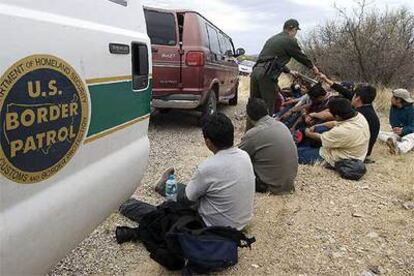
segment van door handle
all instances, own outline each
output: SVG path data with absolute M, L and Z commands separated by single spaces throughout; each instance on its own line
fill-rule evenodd
M 158 53 L 159 51 L 159 49 L 152 47 L 152 53 Z

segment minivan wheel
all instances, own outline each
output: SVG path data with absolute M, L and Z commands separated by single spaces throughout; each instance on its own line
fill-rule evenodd
M 207 117 L 217 112 L 217 99 L 215 94 L 214 91 L 210 91 L 209 95 L 207 100 L 203 106 L 202 111 L 202 120 Z
M 229 105 L 234 106 L 236 106 L 238 102 L 238 88 L 239 84 L 237 83 L 235 87 L 235 93 L 234 97 L 229 100 Z

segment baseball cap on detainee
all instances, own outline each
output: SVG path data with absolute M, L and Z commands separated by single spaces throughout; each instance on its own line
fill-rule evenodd
M 284 29 L 288 29 L 297 28 L 299 30 L 301 30 L 299 26 L 299 22 L 295 19 L 291 19 L 287 20 L 284 24 Z
M 411 96 L 409 91 L 405 89 L 397 89 L 393 91 L 392 92 L 393 96 L 399 98 L 403 99 L 405 102 L 410 103 L 414 103 L 414 101 Z

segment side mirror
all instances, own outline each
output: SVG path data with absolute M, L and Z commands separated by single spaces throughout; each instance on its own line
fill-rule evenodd
M 236 53 L 235 57 L 241 56 L 245 54 L 245 50 L 242 48 L 238 48 L 236 51 Z

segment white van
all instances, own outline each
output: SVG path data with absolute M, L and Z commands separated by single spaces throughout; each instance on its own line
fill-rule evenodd
M 21 275 L 45 273 L 83 239 L 116 208 L 135 191 L 143 176 L 148 162 L 149 144 L 147 133 L 149 120 L 151 92 L 151 54 L 142 5 L 139 0 L 68 0 L 64 1 L 48 0 L 0 0 L 0 190 L 0 275 Z

